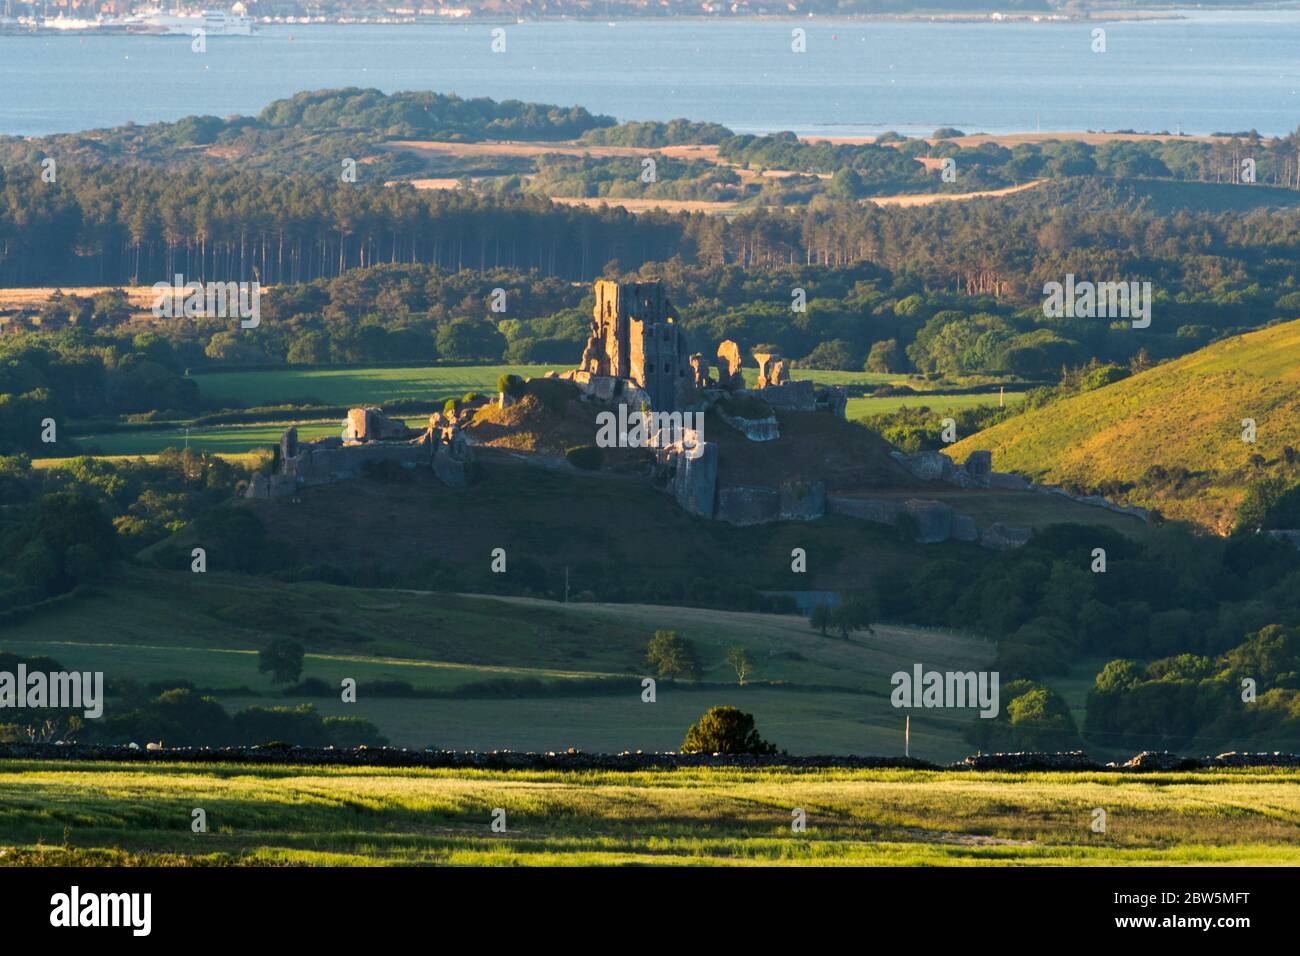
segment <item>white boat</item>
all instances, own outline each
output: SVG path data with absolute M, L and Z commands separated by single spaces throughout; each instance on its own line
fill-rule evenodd
M 252 19 L 240 13 L 232 13 L 216 10 L 206 10 L 197 15 L 181 15 L 162 14 L 148 17 L 138 21 L 141 26 L 170 35 L 191 35 L 195 29 L 204 29 L 206 36 L 252 36 Z
M 62 30 L 87 30 L 94 29 L 100 26 L 100 21 L 80 18 L 68 18 L 60 15 L 54 18 L 43 19 L 42 26 L 47 29 Z

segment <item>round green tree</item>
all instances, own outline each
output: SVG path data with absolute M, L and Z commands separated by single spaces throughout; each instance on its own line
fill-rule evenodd
M 775 746 L 763 740 L 756 730 L 753 716 L 730 706 L 718 706 L 710 709 L 689 729 L 681 747 L 682 753 L 757 754 L 772 754 L 776 752 Z

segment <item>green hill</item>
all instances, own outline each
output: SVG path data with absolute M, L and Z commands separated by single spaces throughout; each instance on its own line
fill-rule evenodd
M 995 470 L 1017 472 L 1036 480 L 1096 491 L 1126 503 L 1159 509 L 1164 516 L 1193 521 L 1223 534 L 1230 530 L 1247 485 L 1254 479 L 1273 474 L 1300 481 L 1300 464 L 1294 450 L 1300 448 L 1300 321 L 1293 321 L 1223 341 L 1109 386 L 1077 395 L 1016 417 L 958 443 L 950 452 L 957 461 L 976 449 L 992 450 Z M 1256 422 L 1257 442 L 1243 441 L 1243 419 Z
M 112 691 L 123 680 L 157 689 L 189 682 L 233 712 L 251 706 L 314 704 L 322 714 L 368 719 L 396 746 L 484 749 L 676 750 L 690 724 L 712 705 L 731 704 L 755 715 L 764 733 L 792 753 L 902 753 L 903 716 L 889 704 L 890 674 L 919 660 L 939 669 L 986 668 L 994 647 L 979 638 L 886 624 L 847 640 L 814 632 L 804 617 L 651 605 L 583 603 L 345 587 L 314 582 L 286 583 L 239 574 L 174 572 L 129 568 L 89 592 L 6 624 L 0 652 L 50 656 L 67 669 L 103 671 L 108 688 L 107 717 L 126 706 Z M 358 680 L 357 702 L 344 704 L 338 695 L 286 698 L 258 668 L 258 650 L 279 637 L 294 639 L 306 649 L 303 674 L 336 689 L 344 676 Z M 660 681 L 654 705 L 641 701 L 646 645 L 656 629 L 674 629 L 695 647 L 698 681 Z M 972 750 L 960 737 L 975 712 L 913 715 L 911 753 L 936 761 L 956 760 Z M 735 644 L 746 647 L 756 667 L 744 687 L 725 657 Z M 401 681 L 414 689 L 406 693 L 380 692 L 380 684 Z

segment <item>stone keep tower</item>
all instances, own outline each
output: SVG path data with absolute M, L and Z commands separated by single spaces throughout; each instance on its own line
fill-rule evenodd
M 647 393 L 654 411 L 670 411 L 679 407 L 685 395 L 695 384 L 685 332 L 675 323 L 675 311 L 665 295 L 661 283 L 624 283 L 598 279 L 594 285 L 595 305 L 591 334 L 582 359 L 581 370 L 592 376 L 605 376 L 628 380 Z

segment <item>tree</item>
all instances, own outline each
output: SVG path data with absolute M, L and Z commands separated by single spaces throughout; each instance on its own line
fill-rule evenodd
M 851 343 L 841 339 L 820 342 L 799 364 L 801 368 L 835 370 L 850 370 L 856 367 Z
M 775 746 L 763 740 L 756 731 L 754 717 L 731 706 L 712 707 L 689 729 L 681 747 L 682 753 L 755 754 L 772 754 L 776 752 Z
M 864 184 L 861 176 L 852 168 L 844 167 L 834 173 L 826 189 L 826 194 L 834 198 L 845 201 L 857 199 L 865 194 Z
M 748 675 L 753 671 L 754 667 L 746 649 L 741 646 L 733 646 L 728 650 L 726 660 L 736 671 L 739 685 L 743 686 Z
M 437 353 L 444 358 L 462 360 L 477 359 L 499 361 L 506 346 L 506 339 L 490 322 L 470 319 L 457 319 L 439 327 L 436 336 Z
M 290 639 L 278 639 L 259 652 L 259 673 L 271 673 L 272 683 L 279 684 L 295 683 L 301 675 L 305 650 L 302 645 Z
M 667 630 L 657 630 L 648 645 L 646 659 L 649 666 L 655 669 L 657 676 L 671 678 L 679 677 L 694 678 L 696 671 L 696 664 L 694 652 L 689 642 L 679 637 L 675 631 Z
M 890 373 L 902 371 L 905 363 L 904 355 L 896 339 L 892 338 L 878 341 L 873 343 L 864 366 L 865 371 L 880 373 Z
M 1236 530 L 1241 533 L 1256 530 L 1267 524 L 1277 525 L 1266 520 L 1275 510 L 1280 511 L 1284 510 L 1282 504 L 1292 489 L 1286 479 L 1275 476 L 1267 476 L 1254 479 L 1248 484 L 1245 495 L 1236 512 Z
M 865 592 L 841 595 L 836 606 L 829 611 L 829 624 L 839 631 L 841 638 L 847 640 L 851 633 L 864 629 L 869 633 L 874 633 L 872 623 L 877 614 L 877 602 L 872 594 Z
M 818 630 L 822 636 L 827 636 L 828 629 L 831 624 L 832 610 L 829 604 L 824 602 L 820 602 L 812 608 L 809 617 L 810 625 L 814 630 Z
M 1235 677 L 1252 677 L 1265 686 L 1295 687 L 1300 681 L 1300 629 L 1289 629 L 1279 625 L 1269 625 L 1254 633 L 1248 635 L 1245 642 L 1225 654 L 1222 662 Z

